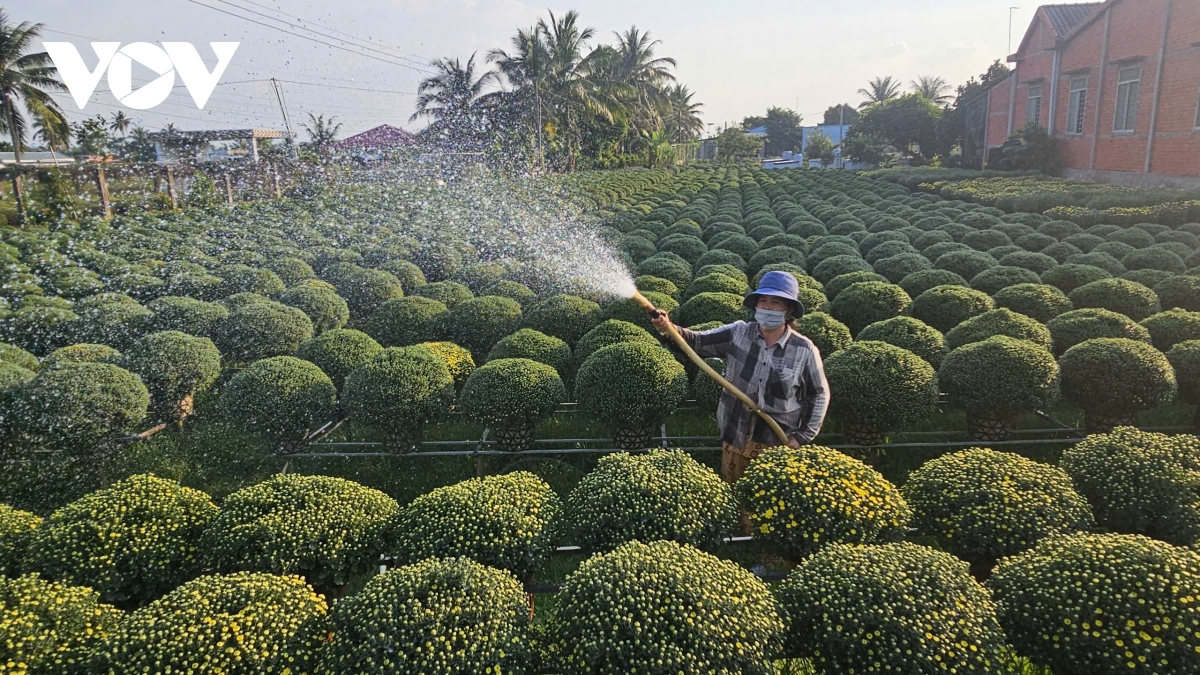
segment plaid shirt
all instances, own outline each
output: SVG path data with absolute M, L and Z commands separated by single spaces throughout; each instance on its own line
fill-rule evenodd
M 808 338 L 789 327 L 780 341 L 768 348 L 756 322 L 740 321 L 702 332 L 678 328 L 680 333 L 701 357 L 726 358 L 725 378 L 759 404 L 759 408 L 774 418 L 788 436 L 803 444 L 811 442 L 820 431 L 829 403 L 828 385 L 819 351 Z M 750 440 L 773 445 L 779 442 L 767 424 L 729 392 L 722 390 L 717 417 L 723 441 L 741 449 Z

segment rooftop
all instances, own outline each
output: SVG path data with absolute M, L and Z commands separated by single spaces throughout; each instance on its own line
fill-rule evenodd
M 1049 5 L 1045 5 L 1041 7 L 1058 35 L 1064 36 L 1089 17 L 1102 6 L 1103 2 L 1091 2 L 1093 3 Z
M 417 139 L 412 133 L 400 128 L 385 124 L 349 137 L 338 142 L 335 146 L 341 149 L 371 148 L 397 147 L 413 145 Z

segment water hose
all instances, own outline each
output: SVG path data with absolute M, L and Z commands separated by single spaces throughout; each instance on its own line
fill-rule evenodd
M 732 394 L 753 412 L 763 419 L 780 440 L 781 444 L 788 444 L 788 438 L 786 434 L 776 421 L 768 414 L 759 408 L 751 398 L 727 380 L 699 356 L 679 333 L 673 324 L 668 324 L 667 334 L 698 367 L 720 385 Z M 646 298 L 640 292 L 635 292 L 632 299 L 640 305 L 652 318 L 658 316 L 660 311 Z

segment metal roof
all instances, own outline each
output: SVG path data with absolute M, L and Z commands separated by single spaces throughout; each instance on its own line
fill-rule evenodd
M 1041 7 L 1058 36 L 1062 37 L 1095 13 L 1103 4 L 1102 2 L 1093 2 L 1091 3 L 1051 5 L 1045 5 Z
M 186 138 L 190 140 L 205 141 L 215 141 L 249 139 L 280 139 L 288 137 L 288 132 L 281 130 L 257 128 L 251 129 L 214 130 L 194 131 L 177 131 L 173 134 L 161 131 L 148 134 L 151 139 L 157 141 L 168 140 L 174 138 Z

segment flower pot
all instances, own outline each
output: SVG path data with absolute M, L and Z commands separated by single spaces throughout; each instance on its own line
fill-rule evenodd
M 966 417 L 967 421 L 968 432 L 972 439 L 980 441 L 1002 441 L 1010 439 L 1012 435 L 1013 420 L 1012 416 L 1003 416 L 990 411 L 982 411 L 978 412 L 968 412 Z
M 845 440 L 849 443 L 862 446 L 875 446 L 882 445 L 886 437 L 886 432 L 857 422 L 846 422 L 844 425 Z
M 506 451 L 515 451 L 526 450 L 532 447 L 535 439 L 534 425 L 530 423 L 522 423 L 522 424 L 500 427 L 491 430 L 489 437 L 496 442 L 496 449 Z
M 1136 422 L 1136 414 L 1131 413 L 1122 415 L 1103 415 L 1087 412 L 1085 415 L 1085 429 L 1088 434 L 1101 434 L 1111 432 L 1115 427 L 1122 426 L 1134 426 Z
M 647 448 L 652 446 L 655 428 L 654 424 L 650 424 L 642 427 L 634 428 L 619 428 L 614 431 L 614 442 L 617 448 L 624 450 L 633 450 Z

